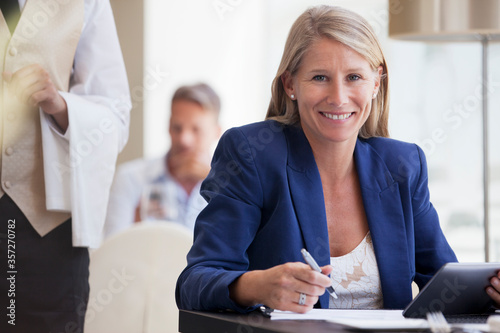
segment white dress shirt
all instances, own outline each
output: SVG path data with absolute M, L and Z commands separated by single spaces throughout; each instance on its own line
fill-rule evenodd
M 127 142 L 131 104 L 127 77 L 109 0 L 84 0 L 84 23 L 75 56 L 69 92 L 60 92 L 68 106 L 69 127 L 65 133 L 61 133 L 51 117 L 40 110 L 46 196 L 47 210 L 72 212 L 73 246 L 96 247 L 100 244 L 100 237 L 105 218 L 109 191 L 115 168 L 117 156 Z M 54 1 L 47 9 L 49 17 L 52 11 L 57 11 L 58 6 L 64 6 L 65 2 Z M 19 0 L 20 8 L 24 8 L 26 0 Z
M 195 222 L 199 213 L 207 204 L 200 194 L 200 190 L 201 182 L 197 183 L 189 195 L 185 190 L 169 173 L 165 162 L 166 156 L 149 160 L 139 159 L 128 162 L 119 166 L 116 173 L 111 190 L 106 221 L 104 229 L 104 237 L 106 238 L 133 225 L 136 208 L 141 200 L 145 189 L 152 184 L 159 184 L 159 185 L 172 188 L 174 197 L 173 201 L 176 206 L 176 218 L 172 221 L 183 225 L 193 231 Z

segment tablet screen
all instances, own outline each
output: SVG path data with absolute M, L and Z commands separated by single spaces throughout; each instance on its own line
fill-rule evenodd
M 419 318 L 425 318 L 427 312 L 436 311 L 440 311 L 446 315 L 479 314 L 491 311 L 492 301 L 484 289 L 490 284 L 489 279 L 495 275 L 500 269 L 500 263 L 448 263 L 443 266 L 424 287 L 411 303 L 410 303 L 403 312 L 404 317 Z

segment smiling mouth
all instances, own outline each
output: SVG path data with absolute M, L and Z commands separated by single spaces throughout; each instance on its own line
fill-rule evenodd
M 354 112 L 343 114 L 336 114 L 320 112 L 322 115 L 330 119 L 335 120 L 344 120 L 350 118 L 354 113 Z

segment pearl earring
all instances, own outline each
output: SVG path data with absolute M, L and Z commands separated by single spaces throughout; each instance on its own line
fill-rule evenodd
M 372 99 L 375 99 L 377 95 L 377 94 L 375 91 L 372 96 Z
M 295 95 L 293 94 L 291 94 L 290 97 L 293 101 L 295 99 Z

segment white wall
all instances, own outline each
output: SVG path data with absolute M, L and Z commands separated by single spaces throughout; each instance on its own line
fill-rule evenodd
M 237 5 L 217 9 L 211 1 L 163 1 L 149 0 L 146 4 L 146 23 L 145 56 L 146 70 L 156 68 L 168 74 L 157 86 L 146 91 L 145 138 L 145 156 L 161 155 L 167 148 L 169 143 L 166 134 L 169 112 L 169 105 L 172 94 L 178 86 L 202 81 L 211 85 L 221 95 L 222 105 L 221 124 L 226 128 L 259 120 L 264 118 L 268 95 L 268 85 L 263 78 L 266 64 L 266 58 L 261 37 L 265 35 L 265 22 L 261 14 L 263 1 L 231 1 Z

